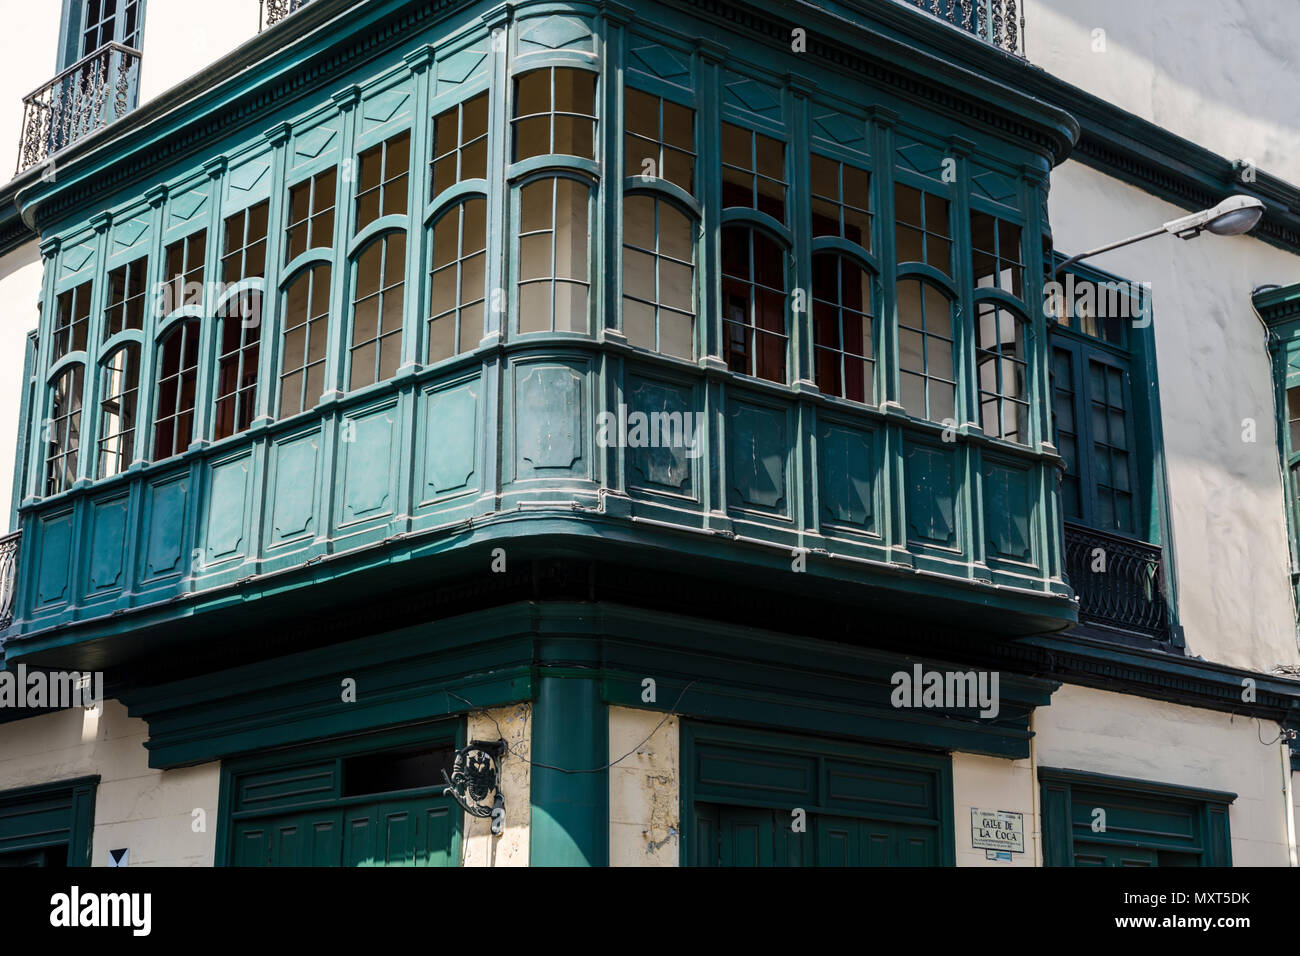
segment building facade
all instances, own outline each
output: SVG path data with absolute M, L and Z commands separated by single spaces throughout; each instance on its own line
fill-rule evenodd
M 1114 3 L 1085 23 L 1064 0 L 811 3 L 341 0 L 223 4 L 219 14 L 173 0 L 69 0 L 30 31 L 57 51 L 52 80 L 22 101 L 16 175 L 0 195 L 0 281 L 14 456 L 11 533 L 0 545 L 4 677 L 0 697 L 0 862 L 104 865 L 128 849 L 131 865 L 1295 865 L 1296 477 L 1300 308 L 1300 171 L 1286 168 L 1300 117 L 1252 115 L 1189 58 L 1217 22 L 1136 20 Z M 1231 193 L 1258 198 L 1265 213 L 1248 236 L 1156 239 L 1073 264 L 1075 255 L 1212 205 Z M 1284 67 L 1252 32 L 1240 57 L 1263 82 Z M 104 693 L 91 707 L 54 698 L 84 674 Z M 1179 40 L 1149 53 L 1153 32 Z

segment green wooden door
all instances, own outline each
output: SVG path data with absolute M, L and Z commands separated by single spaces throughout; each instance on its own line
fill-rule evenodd
M 1158 865 L 1157 853 L 1153 850 L 1142 848 L 1118 847 L 1095 844 L 1077 843 L 1075 849 L 1075 866 L 1146 867 L 1153 867 Z
M 356 867 L 361 866 L 456 866 L 459 861 L 459 807 L 442 793 L 441 770 L 450 769 L 452 742 L 429 731 L 410 731 L 399 737 L 358 738 L 336 746 L 325 744 L 302 749 L 296 757 L 259 757 L 227 769 L 229 801 L 223 808 L 229 831 L 224 861 L 236 866 Z M 389 739 L 406 745 L 384 748 Z
M 761 867 L 814 866 L 936 866 L 951 862 L 951 787 L 946 757 L 839 744 L 814 739 L 688 724 L 685 737 L 686 797 L 690 811 L 685 862 L 691 865 Z

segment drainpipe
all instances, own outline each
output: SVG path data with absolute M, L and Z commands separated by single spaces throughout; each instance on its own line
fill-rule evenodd
M 1295 822 L 1294 799 L 1290 754 L 1290 746 L 1288 736 L 1284 733 L 1283 738 L 1279 743 L 1283 781 L 1283 792 L 1285 803 L 1284 814 L 1288 853 L 1288 865 L 1295 868 L 1298 864 Z

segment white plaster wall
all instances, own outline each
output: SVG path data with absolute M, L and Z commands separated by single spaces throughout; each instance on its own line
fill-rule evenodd
M 1032 717 L 1034 766 L 1077 770 L 1237 793 L 1228 813 L 1234 866 L 1287 866 L 1289 857 L 1281 763 L 1276 742 L 1280 728 L 1274 723 L 1065 684 L 1054 694 L 1050 706 L 1037 708 Z
M 666 720 L 661 712 L 618 707 L 609 707 L 609 760 L 614 761 L 627 756 L 609 769 L 609 860 L 611 866 L 677 867 L 680 859 L 680 721 L 674 716 Z
M 214 2 L 197 2 L 193 0 L 146 0 L 146 10 L 140 94 L 142 104 L 173 87 L 257 35 L 259 19 L 259 0 L 218 0 Z
M 506 802 L 506 820 L 501 834 L 494 836 L 491 832 L 491 820 L 464 814 L 462 865 L 488 867 L 529 866 L 531 802 L 530 797 L 531 703 L 526 702 L 470 715 L 467 725 L 467 739 L 493 741 L 504 735 L 510 750 L 501 763 L 502 792 Z
M 147 726 L 142 720 L 129 718 L 121 703 L 106 700 L 98 717 L 79 708 L 4 724 L 0 737 L 0 791 L 96 774 L 101 778 L 95 796 L 95 822 L 92 840 L 92 866 L 106 866 L 110 849 L 130 848 L 130 866 L 213 866 L 220 772 L 219 762 L 162 772 L 147 767 Z M 204 832 L 194 832 L 196 808 L 205 811 Z
M 151 100 L 257 35 L 259 19 L 259 0 L 218 0 L 209 3 L 192 0 L 146 0 L 140 84 L 140 104 Z M 4 15 L 5 28 L 0 38 L 0 175 L 0 182 L 7 182 L 14 174 L 22 115 L 21 98 L 55 77 L 62 4 L 57 0 L 0 0 L 0 10 Z
M 1127 279 L 1151 283 L 1162 418 L 1168 467 L 1180 613 L 1191 655 L 1263 671 L 1298 660 L 1282 486 L 1270 362 L 1264 330 L 1250 303 L 1251 290 L 1264 283 L 1288 284 L 1300 281 L 1300 258 L 1248 237 L 1224 238 L 1207 235 L 1189 242 L 1165 236 L 1096 257 L 1092 262 Z M 1056 248 L 1070 254 L 1149 229 L 1183 213 L 1175 207 L 1075 162 L 1067 162 L 1053 173 L 1050 210 Z M 1243 441 L 1243 421 L 1255 421 L 1254 442 Z
M 9 531 L 11 521 L 10 508 L 19 416 L 23 387 L 22 376 L 27 335 L 39 325 L 39 304 L 43 271 L 37 242 L 31 242 L 0 258 L 0 534 Z
M 1251 158 L 1259 167 L 1292 183 L 1300 183 L 1300 99 L 1287 92 L 1300 62 L 1300 18 L 1292 0 L 1025 0 L 1026 52 L 1032 63 L 1087 91 L 1231 159 Z M 1093 30 L 1105 30 L 1105 52 L 1095 51 Z
M 1040 833 L 1035 776 L 1032 760 L 1012 760 L 958 752 L 952 755 L 954 825 L 956 848 L 956 862 L 957 866 L 1018 867 L 1033 867 L 1041 864 Z M 1025 852 L 1012 854 L 1011 863 L 986 859 L 985 850 L 971 847 L 971 812 L 974 808 L 983 811 L 998 810 L 1022 813 L 1025 835 Z

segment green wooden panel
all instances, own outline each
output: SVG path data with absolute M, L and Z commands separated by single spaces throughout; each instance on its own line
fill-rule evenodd
M 147 531 L 142 578 L 145 582 L 184 571 L 188 565 L 181 560 L 185 552 L 184 543 L 187 537 L 187 507 L 189 499 L 189 479 L 187 473 L 182 476 L 146 485 L 145 523 Z
M 630 421 L 633 414 L 645 416 L 649 431 L 644 440 L 655 444 L 633 446 L 633 434 L 630 426 L 625 456 L 629 487 L 690 497 L 695 497 L 693 460 L 688 453 L 690 443 L 701 449 L 706 437 L 695 429 L 695 411 L 699 406 L 698 397 L 690 386 L 637 376 L 629 374 L 625 388 L 625 400 Z
M 1032 559 L 1030 520 L 1032 507 L 1029 474 L 1026 469 L 986 460 L 983 465 L 984 519 L 989 555 L 1027 563 Z
M 875 532 L 875 477 L 877 473 L 874 432 L 823 422 L 818 431 L 819 487 L 822 519 L 825 523 L 849 525 Z
M 89 564 L 87 574 L 87 592 L 96 593 L 120 590 L 125 583 L 125 551 L 130 498 L 126 495 L 119 495 L 94 502 L 91 509 L 91 522 Z
M 37 591 L 35 597 L 35 606 L 41 609 L 67 603 L 70 598 L 69 592 L 73 534 L 72 530 L 73 514 L 71 510 L 65 510 L 42 518 L 39 523 Z
M 213 465 L 210 480 L 211 484 L 207 507 L 206 547 L 204 553 L 206 562 L 224 561 L 246 554 L 246 528 L 248 509 L 248 496 L 252 463 L 248 456 Z
M 924 444 L 908 443 L 905 450 L 906 504 L 908 540 L 946 548 L 955 547 L 957 542 L 956 508 L 957 504 L 956 467 L 953 452 Z
M 521 479 L 586 475 L 588 467 L 584 435 L 584 377 L 578 370 L 567 365 L 530 364 L 516 368 L 515 420 L 516 474 Z
M 936 866 L 951 862 L 951 784 L 945 757 L 869 748 L 855 748 L 810 738 L 690 724 L 685 725 L 683 753 L 683 804 L 689 823 L 684 862 L 706 866 Z M 801 809 L 806 828 L 802 833 L 792 829 Z
M 483 384 L 477 380 L 427 393 L 425 397 L 425 436 L 423 501 L 430 502 L 451 494 L 475 490 L 478 461 L 478 399 Z
M 271 447 L 273 498 L 268 509 L 270 517 L 270 543 L 271 547 L 312 534 L 315 528 L 320 442 L 319 430 L 313 429 L 306 433 L 273 443 Z
M 787 458 L 791 452 L 789 412 L 783 408 L 776 408 L 733 399 L 729 406 L 727 425 L 728 503 L 731 508 L 764 512 L 784 516 L 789 509 Z

